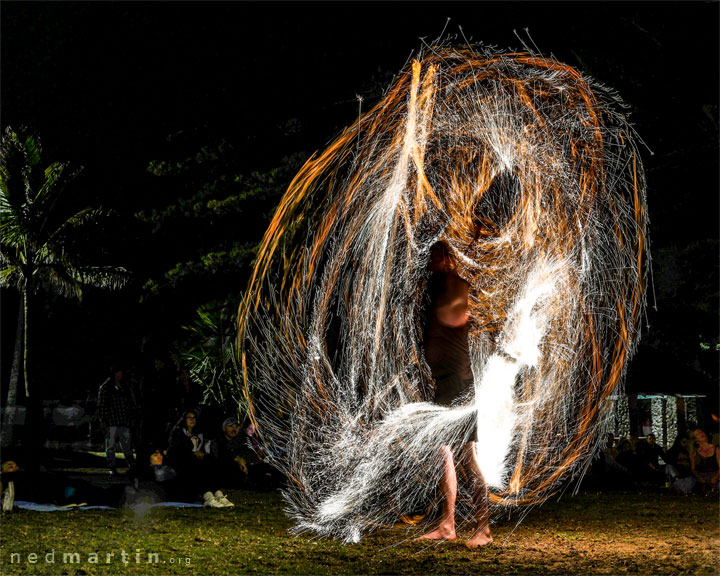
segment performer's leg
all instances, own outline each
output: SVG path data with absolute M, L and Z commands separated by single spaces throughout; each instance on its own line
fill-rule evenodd
M 442 449 L 444 460 L 444 471 L 440 486 L 441 490 L 443 494 L 442 513 L 440 524 L 435 530 L 418 538 L 418 540 L 455 540 L 456 536 L 454 520 L 456 498 L 457 496 L 457 480 L 452 452 L 449 447 L 445 446 Z
M 475 457 L 474 442 L 470 442 L 465 445 L 462 458 L 463 464 L 470 478 L 473 494 L 473 500 L 475 511 L 476 527 L 471 537 L 466 543 L 467 548 L 475 548 L 489 544 L 493 541 L 490 530 L 489 523 L 489 503 L 487 486 L 479 466 Z

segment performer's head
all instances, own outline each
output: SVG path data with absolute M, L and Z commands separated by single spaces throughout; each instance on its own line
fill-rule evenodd
M 447 243 L 443 240 L 439 240 L 432 245 L 430 249 L 430 257 L 428 265 L 428 269 L 432 272 L 438 272 L 447 273 L 455 269 L 456 265 L 451 251 Z

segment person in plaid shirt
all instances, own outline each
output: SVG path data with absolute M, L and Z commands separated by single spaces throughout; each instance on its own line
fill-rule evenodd
M 118 441 L 131 472 L 134 470 L 134 464 L 131 440 L 131 426 L 134 408 L 134 403 L 131 392 L 125 383 L 123 369 L 115 365 L 111 370 L 112 376 L 101 385 L 99 390 L 97 411 L 100 424 L 105 428 L 106 442 L 106 456 L 109 473 L 113 475 L 117 474 L 115 454 L 115 448 Z

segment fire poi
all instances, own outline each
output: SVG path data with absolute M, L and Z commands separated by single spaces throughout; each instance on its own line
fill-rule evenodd
M 264 237 L 239 316 L 239 344 L 244 390 L 257 431 L 288 483 L 283 493 L 297 532 L 308 531 L 353 542 L 374 529 L 403 522 L 413 527 L 433 520 L 441 506 L 442 446 L 460 449 L 476 427 L 475 456 L 490 489 L 491 512 L 542 502 L 572 473 L 583 475 L 613 408 L 613 396 L 621 388 L 625 369 L 638 341 L 648 265 L 645 184 L 635 136 L 617 95 L 563 63 L 531 53 L 485 53 L 477 49 L 429 48 L 398 75 L 380 102 L 344 131 L 325 151 L 309 159 L 289 186 Z M 439 239 L 448 247 L 468 288 L 469 346 L 474 392 L 450 407 L 433 403 L 433 380 L 423 350 L 430 249 Z M 459 475 L 458 512 L 470 517 L 472 505 Z

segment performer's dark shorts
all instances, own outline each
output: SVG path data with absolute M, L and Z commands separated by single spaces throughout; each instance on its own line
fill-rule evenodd
M 456 375 L 452 375 L 435 381 L 436 386 L 434 399 L 434 403 L 443 406 L 454 406 L 462 402 L 466 402 L 470 400 L 474 391 L 474 383 L 473 379 L 463 379 Z M 478 441 L 477 428 L 477 421 L 473 417 L 472 426 L 472 431 L 468 441 Z

